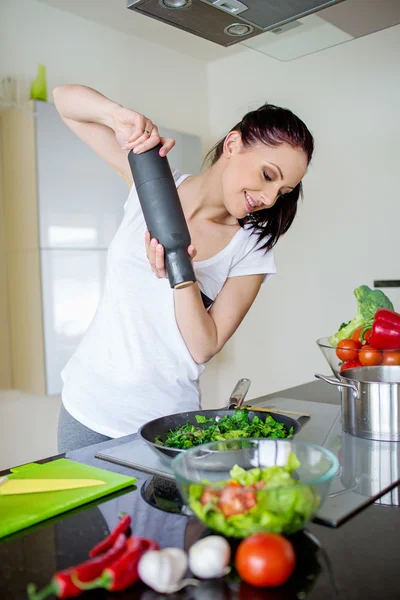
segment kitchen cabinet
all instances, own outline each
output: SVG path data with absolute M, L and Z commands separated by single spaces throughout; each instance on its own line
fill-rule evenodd
M 11 387 L 11 368 L 9 323 L 8 312 L 7 273 L 7 260 L 5 236 L 4 209 L 4 204 L 3 183 L 1 158 L 0 160 L 0 389 L 7 389 Z M 0 114 L 0 158 L 1 156 L 1 112 Z

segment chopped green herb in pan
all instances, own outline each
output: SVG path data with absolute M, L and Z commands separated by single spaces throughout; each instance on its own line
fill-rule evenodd
M 265 421 L 256 416 L 250 421 L 248 411 L 244 410 L 236 410 L 232 416 L 226 416 L 217 421 L 213 418 L 208 419 L 200 415 L 196 415 L 196 421 L 202 426 L 196 426 L 189 423 L 171 430 L 164 436 L 157 436 L 154 443 L 173 448 L 182 449 L 186 449 L 209 442 L 231 439 L 244 438 L 287 438 L 293 434 L 293 427 L 288 430 L 283 423 L 278 422 L 270 415 L 266 416 Z

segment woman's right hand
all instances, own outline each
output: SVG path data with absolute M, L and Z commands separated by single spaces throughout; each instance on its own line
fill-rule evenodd
M 149 119 L 143 115 L 133 110 L 122 107 L 117 107 L 113 112 L 113 127 L 117 140 L 120 145 L 122 150 L 128 151 L 132 150 L 136 153 L 144 152 L 152 148 L 161 143 L 160 156 L 165 156 L 172 149 L 175 144 L 175 139 L 160 137 L 157 126 Z

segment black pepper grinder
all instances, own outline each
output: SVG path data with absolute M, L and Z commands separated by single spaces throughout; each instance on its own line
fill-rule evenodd
M 191 242 L 190 235 L 167 157 L 162 157 L 158 154 L 162 144 L 160 144 L 150 150 L 139 154 L 129 151 L 128 159 L 146 224 L 152 238 L 156 238 L 165 250 L 165 265 L 171 287 L 177 289 L 187 287 L 196 281 L 192 262 L 188 254 L 188 248 Z

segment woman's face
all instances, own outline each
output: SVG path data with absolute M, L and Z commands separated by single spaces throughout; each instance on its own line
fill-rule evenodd
M 230 132 L 225 141 L 223 154 L 225 161 L 225 166 L 222 176 L 222 183 L 225 206 L 230 214 L 238 219 L 242 219 L 250 213 L 272 207 L 280 197 L 290 192 L 300 183 L 306 172 L 307 166 L 307 157 L 304 151 L 284 143 L 277 146 L 268 146 L 261 143 L 249 148 L 244 148 L 239 132 Z

